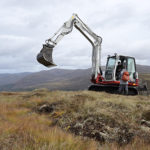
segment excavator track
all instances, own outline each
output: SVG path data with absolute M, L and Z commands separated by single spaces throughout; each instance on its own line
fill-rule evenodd
M 107 92 L 113 94 L 119 94 L 119 89 L 118 91 L 119 87 L 120 86 L 106 85 L 98 85 L 94 84 L 90 86 L 89 86 L 88 90 L 91 91 L 103 92 L 101 91 Z M 137 89 L 138 88 L 130 87 L 128 89 L 128 95 L 138 95 L 139 93 Z

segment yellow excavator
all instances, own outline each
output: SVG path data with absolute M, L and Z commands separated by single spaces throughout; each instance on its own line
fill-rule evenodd
M 89 90 L 100 91 L 104 91 L 113 93 L 117 93 L 120 82 L 118 76 L 117 68 L 118 66 L 118 62 L 122 65 L 127 65 L 125 66 L 130 75 L 130 79 L 128 83 L 128 86 L 129 94 L 133 95 L 137 95 L 138 93 L 139 86 L 138 79 L 138 73 L 136 70 L 136 66 L 135 59 L 134 57 L 119 55 L 115 54 L 114 56 L 108 56 L 106 66 L 105 73 L 102 72 L 101 67 L 101 48 L 102 38 L 96 34 L 79 18 L 77 14 L 73 14 L 69 20 L 63 24 L 59 30 L 50 38 L 45 41 L 45 44 L 43 44 L 43 48 L 37 56 L 37 61 L 47 67 L 52 67 L 57 65 L 53 62 L 52 55 L 52 53 L 54 48 L 64 36 L 72 32 L 74 26 L 91 44 L 92 46 L 92 65 L 91 82 L 93 83 L 89 88 Z

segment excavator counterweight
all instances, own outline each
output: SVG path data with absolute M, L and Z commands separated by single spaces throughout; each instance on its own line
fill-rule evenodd
M 53 47 L 55 46 L 48 44 L 43 44 L 43 47 L 40 52 L 37 56 L 37 61 L 47 67 L 52 67 L 57 65 L 55 64 L 54 63 L 52 57 Z

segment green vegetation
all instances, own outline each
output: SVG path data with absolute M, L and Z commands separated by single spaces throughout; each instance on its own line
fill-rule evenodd
M 150 150 L 150 127 L 145 123 L 149 123 L 150 119 L 149 115 L 150 113 L 150 96 L 125 96 L 108 94 L 103 92 L 102 93 L 87 91 L 69 92 L 61 91 L 48 91 L 45 89 L 41 90 L 35 90 L 31 92 L 0 92 L 0 149 L 5 150 L 44 150 L 116 150 Z

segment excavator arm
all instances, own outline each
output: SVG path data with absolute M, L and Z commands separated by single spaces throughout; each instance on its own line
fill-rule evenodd
M 37 54 L 37 59 L 39 63 L 43 64 L 44 66 L 49 67 L 56 66 L 53 61 L 52 56 L 53 49 L 59 42 L 64 36 L 72 32 L 73 28 L 74 27 L 81 32 L 81 33 L 91 44 L 93 49 L 92 52 L 92 77 L 97 78 L 98 74 L 101 74 L 101 48 L 102 38 L 94 33 L 78 16 L 77 14 L 73 14 L 71 18 L 66 22 L 63 25 L 52 37 L 46 40 L 45 44 L 44 44 L 42 49 L 38 55 Z

